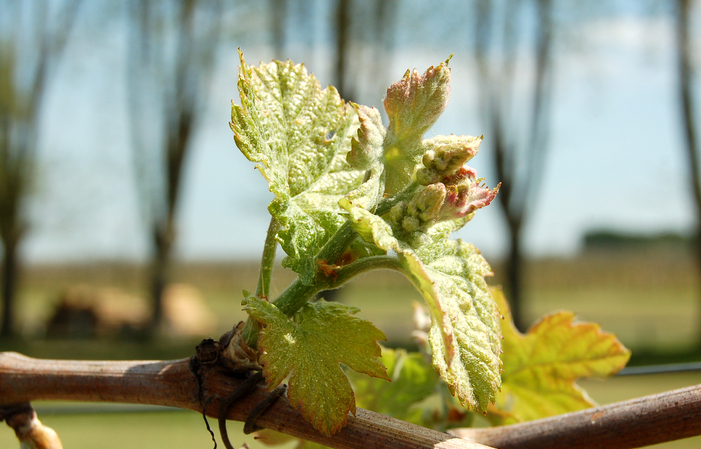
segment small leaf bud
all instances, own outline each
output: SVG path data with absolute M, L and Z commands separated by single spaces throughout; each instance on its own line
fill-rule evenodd
M 421 223 L 418 217 L 412 216 L 405 216 L 402 221 L 402 227 L 405 231 L 410 232 L 415 232 L 421 228 Z

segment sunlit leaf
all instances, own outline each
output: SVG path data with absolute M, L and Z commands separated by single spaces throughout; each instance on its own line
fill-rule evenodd
M 509 308 L 503 293 L 498 289 L 491 290 L 505 318 L 502 322 L 503 346 L 503 358 L 502 391 L 497 396 L 495 410 L 509 414 L 501 417 L 495 416 L 497 422 L 527 421 L 583 409 L 596 405 L 576 383 L 577 379 L 589 377 L 605 377 L 613 375 L 623 368 L 629 359 L 630 353 L 613 334 L 602 332 L 598 324 L 576 322 L 573 312 L 560 312 L 545 316 L 529 329 L 527 334 L 522 334 L 514 327 Z
M 353 316 L 360 310 L 339 303 L 320 301 L 306 304 L 291 320 L 272 304 L 250 296 L 244 300 L 245 310 L 255 319 L 265 326 L 259 335 L 258 346 L 261 352 L 260 362 L 269 388 L 275 388 L 289 376 L 288 399 L 318 431 L 328 435 L 336 432 L 347 423 L 348 412 L 355 413 L 356 408 L 354 393 L 341 367 L 341 363 L 354 371 L 385 379 L 389 379 L 380 359 L 381 350 L 376 341 L 385 339 L 384 334 L 369 322 Z
M 338 200 L 362 184 L 365 171 L 351 168 L 345 158 L 351 147 L 351 139 L 358 125 L 355 111 L 340 98 L 335 88 L 329 87 L 323 90 L 314 76 L 307 73 L 303 65 L 277 61 L 255 67 L 248 66 L 241 55 L 238 86 L 242 105 L 232 105 L 231 125 L 237 146 L 248 159 L 258 163 L 257 167 L 268 181 L 270 190 L 275 196 L 268 209 L 283 227 L 277 237 L 288 257 L 282 262 L 302 275 L 303 280 L 308 281 L 316 267 L 313 257 L 344 221 L 339 215 Z

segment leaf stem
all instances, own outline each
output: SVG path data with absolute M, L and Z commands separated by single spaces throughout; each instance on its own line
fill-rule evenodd
M 280 228 L 279 221 L 273 217 L 271 218 L 266 237 L 262 256 L 257 289 L 256 292 L 256 296 L 261 299 L 267 299 L 269 295 L 271 282 L 275 259 L 277 244 L 276 235 Z
M 284 313 L 288 316 L 292 315 L 316 295 L 319 291 L 330 289 L 337 288 L 336 284 L 328 279 L 328 277 L 319 266 L 317 269 L 311 285 L 307 285 L 298 277 L 273 303 Z M 332 263 L 339 259 L 348 246 L 357 236 L 350 223 L 347 221 L 339 228 L 329 241 L 324 245 L 315 258 L 317 260 L 323 260 Z
M 305 284 L 299 277 L 273 302 L 285 315 L 292 316 L 320 291 L 339 288 L 351 279 L 359 274 L 376 269 L 391 269 L 400 271 L 402 269 L 397 257 L 385 256 L 373 256 L 359 259 L 335 271 L 333 275 L 326 274 L 319 266 L 311 284 Z M 339 259 L 350 243 L 357 237 L 357 233 L 353 230 L 351 223 L 347 221 L 340 227 L 319 252 L 314 259 L 326 261 L 332 264 Z M 255 347 L 260 328 L 257 322 L 249 318 L 242 335 L 249 346 Z M 258 291 L 255 295 L 261 298 L 260 293 L 265 285 L 264 274 L 266 260 L 266 253 L 264 252 Z M 266 251 L 269 250 L 268 241 L 272 233 L 273 221 L 266 242 Z M 268 284 L 266 288 L 269 288 L 269 277 Z
M 269 227 L 266 235 L 259 274 L 258 284 L 255 295 L 261 299 L 267 300 L 270 293 L 270 288 L 274 266 L 277 244 L 276 235 L 280 228 L 280 223 L 275 217 L 271 217 Z M 258 334 L 261 328 L 260 324 L 256 321 L 249 317 L 243 330 L 242 335 L 244 339 L 251 347 L 255 347 Z
M 400 192 L 396 195 L 381 200 L 374 211 L 375 215 L 381 216 L 389 212 L 392 207 L 398 203 L 403 200 L 409 201 L 420 186 L 420 185 L 417 181 L 413 181 L 408 185 Z
M 402 265 L 396 256 L 382 255 L 380 256 L 372 256 L 359 259 L 347 265 L 336 271 L 336 276 L 330 289 L 338 288 L 342 286 L 352 278 L 360 274 L 370 271 L 380 269 L 388 269 L 398 271 L 403 271 Z
M 319 260 L 324 260 L 329 263 L 333 263 L 337 261 L 353 240 L 357 237 L 357 233 L 353 229 L 350 221 L 346 221 L 327 242 L 321 249 L 314 259 Z
M 276 300 L 274 303 L 282 312 L 289 316 L 293 314 L 303 306 L 320 291 L 339 288 L 354 277 L 362 273 L 377 269 L 384 269 L 403 270 L 399 261 L 395 256 L 373 256 L 359 259 L 335 271 L 335 275 L 329 275 L 317 276 L 318 281 L 311 286 L 305 285 L 298 279 L 293 282 Z
M 312 285 L 305 285 L 298 277 L 284 292 L 273 302 L 286 316 L 291 316 L 319 292 L 325 289 L 325 287 L 316 282 Z
M 307 285 L 298 277 L 273 303 L 288 316 L 292 315 L 311 299 L 320 291 L 331 288 L 325 274 L 318 268 L 311 284 Z M 343 253 L 348 246 L 357 236 L 350 223 L 346 221 L 336 232 L 322 248 L 314 259 L 319 260 L 336 261 Z M 256 296 L 263 299 L 260 295 L 261 292 L 269 293 L 269 287 L 270 277 L 265 278 L 272 272 L 272 263 L 270 263 L 270 273 L 266 272 L 267 255 L 272 252 L 270 259 L 274 261 L 274 236 L 277 231 L 271 232 L 274 220 L 277 227 L 280 223 L 273 219 L 269 229 L 263 256 L 258 287 Z M 259 323 L 249 317 L 242 333 L 245 340 L 249 346 L 255 348 L 260 327 Z

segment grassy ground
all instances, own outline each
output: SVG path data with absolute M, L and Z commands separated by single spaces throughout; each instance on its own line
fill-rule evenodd
M 214 446 L 200 414 L 190 411 L 114 413 L 110 412 L 77 414 L 61 414 L 41 413 L 42 403 L 36 403 L 42 422 L 57 431 L 65 449 L 122 449 L 127 448 L 142 449 L 164 448 L 173 449 L 210 449 Z M 243 423 L 231 422 L 228 425 L 230 440 L 235 447 L 242 447 L 245 442 L 252 449 L 260 449 L 268 447 L 255 440 L 253 436 L 243 434 Z M 19 447 L 17 440 L 9 427 L 0 431 L 0 447 L 9 449 Z M 210 419 L 210 424 L 215 430 L 219 447 L 223 447 L 218 434 L 217 424 Z M 284 449 L 292 449 L 293 443 L 277 447 Z
M 526 313 L 531 321 L 554 310 L 567 309 L 576 311 L 583 320 L 599 322 L 605 330 L 616 333 L 623 342 L 633 350 L 632 364 L 664 363 L 701 360 L 701 355 L 694 350 L 701 316 L 699 309 L 701 294 L 690 259 L 684 256 L 659 257 L 643 253 L 630 254 L 596 254 L 577 259 L 540 261 L 530 264 L 526 273 Z M 38 338 L 61 290 L 77 284 L 118 289 L 134 295 L 135 301 L 144 296 L 144 269 L 126 265 L 93 265 L 78 267 L 36 267 L 25 271 L 20 290 L 19 314 L 28 340 L 23 342 L 0 342 L 0 350 L 13 350 L 39 357 L 87 359 L 172 359 L 190 356 L 200 338 L 217 337 L 245 315 L 240 310 L 241 291 L 255 289 L 257 273 L 255 264 L 203 264 L 178 267 L 174 280 L 191 284 L 200 289 L 209 307 L 218 319 L 218 325 L 210 334 L 188 339 L 167 338 L 145 346 L 139 343 L 109 340 L 91 341 L 51 341 Z M 200 416 L 191 412 L 163 412 L 159 413 L 121 413 L 66 415 L 48 413 L 40 417 L 59 431 L 66 448 L 157 447 L 180 448 L 213 447 Z M 342 290 L 340 299 L 361 309 L 360 315 L 372 321 L 386 333 L 390 345 L 412 346 L 408 337 L 412 329 L 412 302 L 422 300 L 405 279 L 395 273 L 384 272 L 367 275 Z M 594 399 L 603 404 L 701 383 L 701 373 L 617 378 L 606 381 L 587 381 L 582 383 Z M 293 278 L 289 273 L 277 271 L 273 293 L 282 291 Z M 661 446 L 676 449 L 701 447 L 701 439 L 697 438 Z M 0 431 L 0 448 L 17 446 L 10 430 Z M 253 439 L 236 433 L 232 440 L 235 445 L 245 442 L 252 448 L 258 447 Z M 490 282 L 496 285 L 500 282 L 498 276 Z

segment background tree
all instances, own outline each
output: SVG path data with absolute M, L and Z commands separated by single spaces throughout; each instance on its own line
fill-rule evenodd
M 0 236 L 3 246 L 3 259 L 1 277 L 3 307 L 0 337 L 12 337 L 17 331 L 15 316 L 16 288 L 20 266 L 19 245 L 29 226 L 24 206 L 34 179 L 38 138 L 40 130 L 39 116 L 48 91 L 47 87 L 65 47 L 81 0 L 71 0 L 54 5 L 44 2 L 29 2 L 9 1 L 0 4 Z
M 194 132 L 197 117 L 203 108 L 214 62 L 214 54 L 219 41 L 222 6 L 218 0 L 187 0 L 157 1 L 135 0 L 130 3 L 131 27 L 129 45 L 129 100 L 131 127 L 140 199 L 153 244 L 151 283 L 152 311 L 152 331 L 157 329 L 163 318 L 162 301 L 176 234 L 176 210 L 182 182 L 183 169 Z
M 354 96 L 354 90 L 350 85 L 346 63 L 349 57 L 351 42 L 351 23 L 353 0 L 337 0 L 335 20 L 336 46 L 333 81 L 338 90 L 341 97 L 347 101 L 357 101 Z
M 697 258 L 698 269 L 701 270 L 701 166 L 697 136 L 697 121 L 695 115 L 695 101 L 693 93 L 693 57 L 694 53 L 692 39 L 690 34 L 692 17 L 691 12 L 693 4 L 692 0 L 679 0 L 677 4 L 675 21 L 677 56 L 678 91 L 681 109 L 683 132 L 683 141 L 688 157 L 691 173 L 691 187 L 696 208 L 697 225 L 694 251 Z M 697 344 L 701 345 L 701 323 L 699 323 L 699 332 Z
M 507 0 L 503 2 L 478 0 L 476 16 L 476 56 L 480 80 L 481 109 L 485 122 L 484 130 L 485 144 L 491 146 L 495 157 L 497 176 L 502 185 L 498 197 L 506 219 L 510 242 L 505 269 L 505 292 L 510 302 L 516 326 L 521 330 L 526 329 L 523 307 L 523 275 L 524 260 L 522 245 L 522 235 L 527 212 L 533 208 L 538 183 L 542 176 L 545 152 L 548 144 L 550 103 L 552 87 L 552 59 L 553 9 L 552 0 Z M 530 15 L 534 21 L 526 20 L 525 15 Z
M 284 54 L 285 50 L 286 30 L 285 23 L 288 12 L 288 0 L 269 0 L 271 28 L 271 35 L 274 57 L 279 60 L 283 60 L 287 59 Z
M 364 77 L 363 82 L 369 86 L 369 90 L 373 92 L 382 86 L 382 96 L 384 96 L 385 80 L 385 69 L 391 65 L 390 57 L 392 52 L 398 6 L 397 0 L 379 0 L 367 4 L 363 4 L 349 0 L 337 0 L 335 15 L 335 57 L 332 80 L 342 97 L 348 101 L 359 101 L 360 90 L 358 73 L 363 73 Z M 355 71 L 347 62 L 351 60 L 355 61 Z

